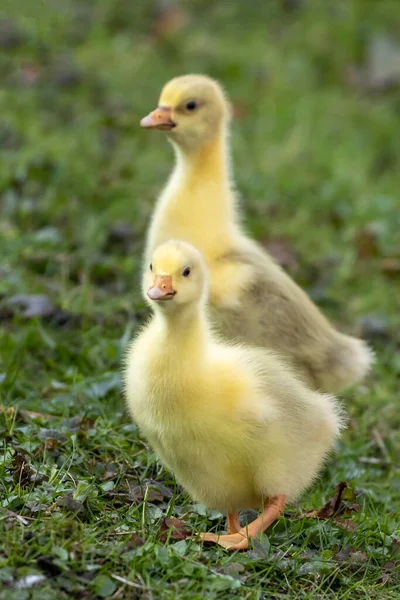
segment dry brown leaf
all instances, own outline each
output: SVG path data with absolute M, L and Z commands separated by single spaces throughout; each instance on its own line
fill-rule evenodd
M 334 516 L 339 510 L 341 504 L 341 500 L 343 491 L 347 486 L 346 482 L 341 482 L 337 484 L 335 494 L 332 499 L 327 502 L 322 508 L 317 511 L 316 516 L 321 519 L 328 519 Z
M 345 513 L 354 512 L 358 510 L 358 504 L 351 504 L 347 501 L 354 499 L 354 492 L 347 486 L 346 482 L 339 482 L 336 487 L 335 495 L 321 509 L 309 511 L 300 516 L 310 518 L 316 518 L 324 520 L 327 520 L 340 514 Z M 342 519 L 336 518 L 333 521 L 336 525 L 353 532 L 358 526 L 352 521 L 348 519 Z
M 365 552 L 359 551 L 350 552 L 349 559 L 351 562 L 364 563 L 368 561 L 368 557 Z
M 185 523 L 180 519 L 172 518 L 166 519 L 164 518 L 161 522 L 160 526 L 160 530 L 158 534 L 158 539 L 163 543 L 165 543 L 169 537 L 175 540 L 183 540 L 192 535 L 191 531 L 185 528 Z
M 32 471 L 27 463 L 27 458 L 23 453 L 18 452 L 14 457 L 12 462 L 13 472 L 13 476 L 14 482 L 20 485 L 25 485 L 31 482 L 34 472 Z
M 146 480 L 141 485 L 137 485 L 130 489 L 130 493 L 134 498 L 136 500 L 142 501 L 145 497 L 148 502 L 161 502 L 172 497 L 172 493 L 171 490 L 161 483 L 153 480 Z
M 145 539 L 144 539 L 140 536 L 138 534 L 134 533 L 135 534 L 132 534 L 124 549 L 126 551 L 130 550 L 135 549 L 145 544 Z
M 340 527 L 343 529 L 345 529 L 350 532 L 355 532 L 358 527 L 358 526 L 355 522 L 350 519 L 334 519 L 333 522 L 336 526 Z
M 74 499 L 72 494 L 70 493 L 62 496 L 57 499 L 57 505 L 63 508 L 68 512 L 77 513 L 81 513 L 85 511 L 84 507 L 82 503 Z

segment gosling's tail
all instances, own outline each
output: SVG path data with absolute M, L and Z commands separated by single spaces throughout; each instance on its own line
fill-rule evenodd
M 339 334 L 339 338 L 331 349 L 327 358 L 326 368 L 324 371 L 321 383 L 322 388 L 332 393 L 342 391 L 354 385 L 362 380 L 370 370 L 374 359 L 374 353 L 364 341 L 347 335 Z

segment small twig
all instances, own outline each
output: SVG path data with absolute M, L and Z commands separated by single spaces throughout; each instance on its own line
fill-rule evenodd
M 387 460 L 385 459 L 376 458 L 372 457 L 361 457 L 357 460 L 362 463 L 368 464 L 372 464 L 385 466 L 389 464 Z
M 15 416 L 19 413 L 24 417 L 37 418 L 41 418 L 47 420 L 52 420 L 58 418 L 53 415 L 49 415 L 37 412 L 24 409 L 18 410 L 14 407 L 10 407 L 6 408 L 4 405 L 0 405 L 0 412 L 9 413 Z
M 25 417 L 36 418 L 41 418 L 47 420 L 53 420 L 57 418 L 57 417 L 53 415 L 45 414 L 33 411 L 23 409 L 19 411 L 21 415 Z
M 147 505 L 148 499 L 149 487 L 147 484 L 143 500 L 142 520 L 142 530 L 143 534 L 145 534 L 146 528 L 146 521 Z
M 25 518 L 12 511 L 8 511 L 8 516 L 12 516 L 25 526 L 29 525 L 29 521 Z
M 147 587 L 146 586 L 142 584 L 138 584 L 134 582 L 132 582 L 120 576 L 115 574 L 111 574 L 111 577 L 119 582 L 134 588 L 141 589 L 147 589 Z

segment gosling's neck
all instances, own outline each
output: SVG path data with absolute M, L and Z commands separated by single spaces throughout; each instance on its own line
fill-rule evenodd
M 235 196 L 231 188 L 230 165 L 226 130 L 224 125 L 215 136 L 204 144 L 189 146 L 177 141 L 173 143 L 176 155 L 176 166 L 164 192 L 161 197 L 150 228 L 148 243 L 149 254 L 159 244 L 171 238 L 188 240 L 202 252 L 207 262 L 228 252 L 234 244 L 235 237 L 240 231 L 239 220 Z
M 210 338 L 210 333 L 205 311 L 204 301 L 202 299 L 197 302 L 191 303 L 187 305 L 179 307 L 158 307 L 155 313 L 156 322 L 162 333 L 168 347 L 168 351 L 171 357 L 181 361 L 187 359 L 192 362 L 194 355 L 199 359 L 205 354 L 207 345 Z
M 222 124 L 217 131 L 215 136 L 203 143 L 187 142 L 173 143 L 176 155 L 176 171 L 179 175 L 182 184 L 187 190 L 196 193 L 197 201 L 207 206 L 209 195 L 214 194 L 218 196 L 213 196 L 213 210 L 218 212 L 222 220 L 236 222 L 236 214 L 235 197 L 231 190 L 231 175 L 230 158 L 228 144 L 228 134 L 226 125 Z M 201 189 L 201 197 L 196 192 Z M 218 198 L 218 204 L 214 201 Z

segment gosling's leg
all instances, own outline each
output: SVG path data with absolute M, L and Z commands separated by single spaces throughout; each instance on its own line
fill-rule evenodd
M 228 535 L 238 533 L 240 529 L 239 519 L 237 511 L 233 513 L 228 513 L 227 516 L 227 533 Z
M 280 495 L 265 501 L 263 512 L 254 521 L 242 528 L 236 533 L 225 535 L 221 535 L 206 533 L 199 534 L 202 541 L 208 543 L 216 543 L 228 550 L 244 550 L 248 549 L 249 543 L 249 538 L 255 538 L 261 532 L 266 530 L 276 519 L 281 513 L 284 507 L 286 498 L 285 495 Z

